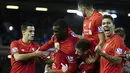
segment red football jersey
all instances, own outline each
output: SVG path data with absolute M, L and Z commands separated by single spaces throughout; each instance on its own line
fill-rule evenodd
M 87 40 L 96 42 L 98 44 L 99 41 L 98 36 L 99 33 L 102 33 L 101 25 L 102 21 L 102 15 L 99 13 L 95 11 L 94 12 L 90 17 L 86 17 L 84 20 L 83 25 L 83 29 L 82 33 L 85 39 L 87 39 Z
M 35 59 L 37 58 L 33 58 L 26 61 L 16 61 L 13 55 L 16 53 L 23 54 L 30 53 L 37 50 L 39 46 L 35 43 L 34 42 L 28 43 L 24 43 L 21 39 L 19 40 L 13 41 L 10 46 L 11 60 L 11 64 L 12 68 L 10 73 L 35 73 Z
M 103 57 L 101 55 L 100 62 L 100 73 L 123 73 L 123 57 L 122 56 L 124 56 L 125 47 L 124 42 L 124 40 L 119 36 L 115 34 L 116 35 L 114 35 L 110 38 L 105 41 L 107 42 L 105 42 L 103 47 L 102 50 L 103 52 L 109 55 L 116 56 L 121 56 L 122 57 L 122 62 L 119 64 L 114 64 L 109 61 Z
M 48 48 L 52 48 L 54 44 L 54 40 L 55 42 L 58 41 L 55 36 L 54 34 L 51 38 L 51 40 L 50 40 L 44 44 L 42 45 L 40 50 L 44 51 L 50 49 Z M 75 36 L 75 34 L 68 26 L 68 32 L 69 36 Z
M 58 41 L 54 35 L 51 40 L 49 42 L 48 41 L 46 45 L 46 43 L 41 46 L 41 50 L 46 50 L 50 47 L 54 46 L 55 49 L 54 54 L 54 63 L 52 65 L 52 69 L 57 71 L 55 72 L 58 73 L 62 73 L 61 68 L 61 66 L 62 68 L 61 63 L 66 64 L 68 64 L 69 68 L 66 73 L 70 73 L 74 71 L 76 71 L 77 67 L 77 61 L 75 53 L 75 45 L 76 43 L 79 39 L 75 37 L 71 36 L 69 36 L 66 40 L 62 41 Z

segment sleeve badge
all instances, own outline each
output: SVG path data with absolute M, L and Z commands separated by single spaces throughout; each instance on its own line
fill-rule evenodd
M 68 56 L 68 60 L 72 62 L 73 60 L 74 62 L 74 60 L 73 56 Z
M 18 52 L 18 48 L 16 47 L 14 47 L 14 49 L 13 47 L 11 51 L 14 53 Z
M 101 26 L 98 27 L 98 32 L 103 32 Z
M 117 54 L 122 54 L 122 49 L 121 48 L 117 48 L 116 51 Z

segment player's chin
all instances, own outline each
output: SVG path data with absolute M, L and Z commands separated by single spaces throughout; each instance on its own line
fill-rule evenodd
M 35 38 L 31 38 L 30 41 L 33 41 L 34 39 Z

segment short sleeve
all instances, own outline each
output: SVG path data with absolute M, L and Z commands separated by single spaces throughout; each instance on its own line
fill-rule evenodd
M 115 42 L 114 51 L 114 56 L 124 56 L 125 46 L 124 41 L 120 38 L 116 38 Z
M 95 27 L 97 28 L 98 32 L 98 33 L 102 33 L 103 32 L 101 27 L 102 21 L 102 16 L 98 16 L 95 21 Z
M 19 52 L 18 45 L 16 44 L 19 44 L 15 41 L 13 41 L 10 46 L 10 51 L 11 55 L 12 55 Z
M 68 26 L 68 34 L 74 37 L 76 37 L 75 31 L 74 33 Z

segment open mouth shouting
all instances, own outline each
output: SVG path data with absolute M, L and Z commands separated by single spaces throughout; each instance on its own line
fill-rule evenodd
M 110 28 L 106 26 L 105 28 L 104 26 L 104 34 L 108 36 L 112 35 L 111 34 Z

